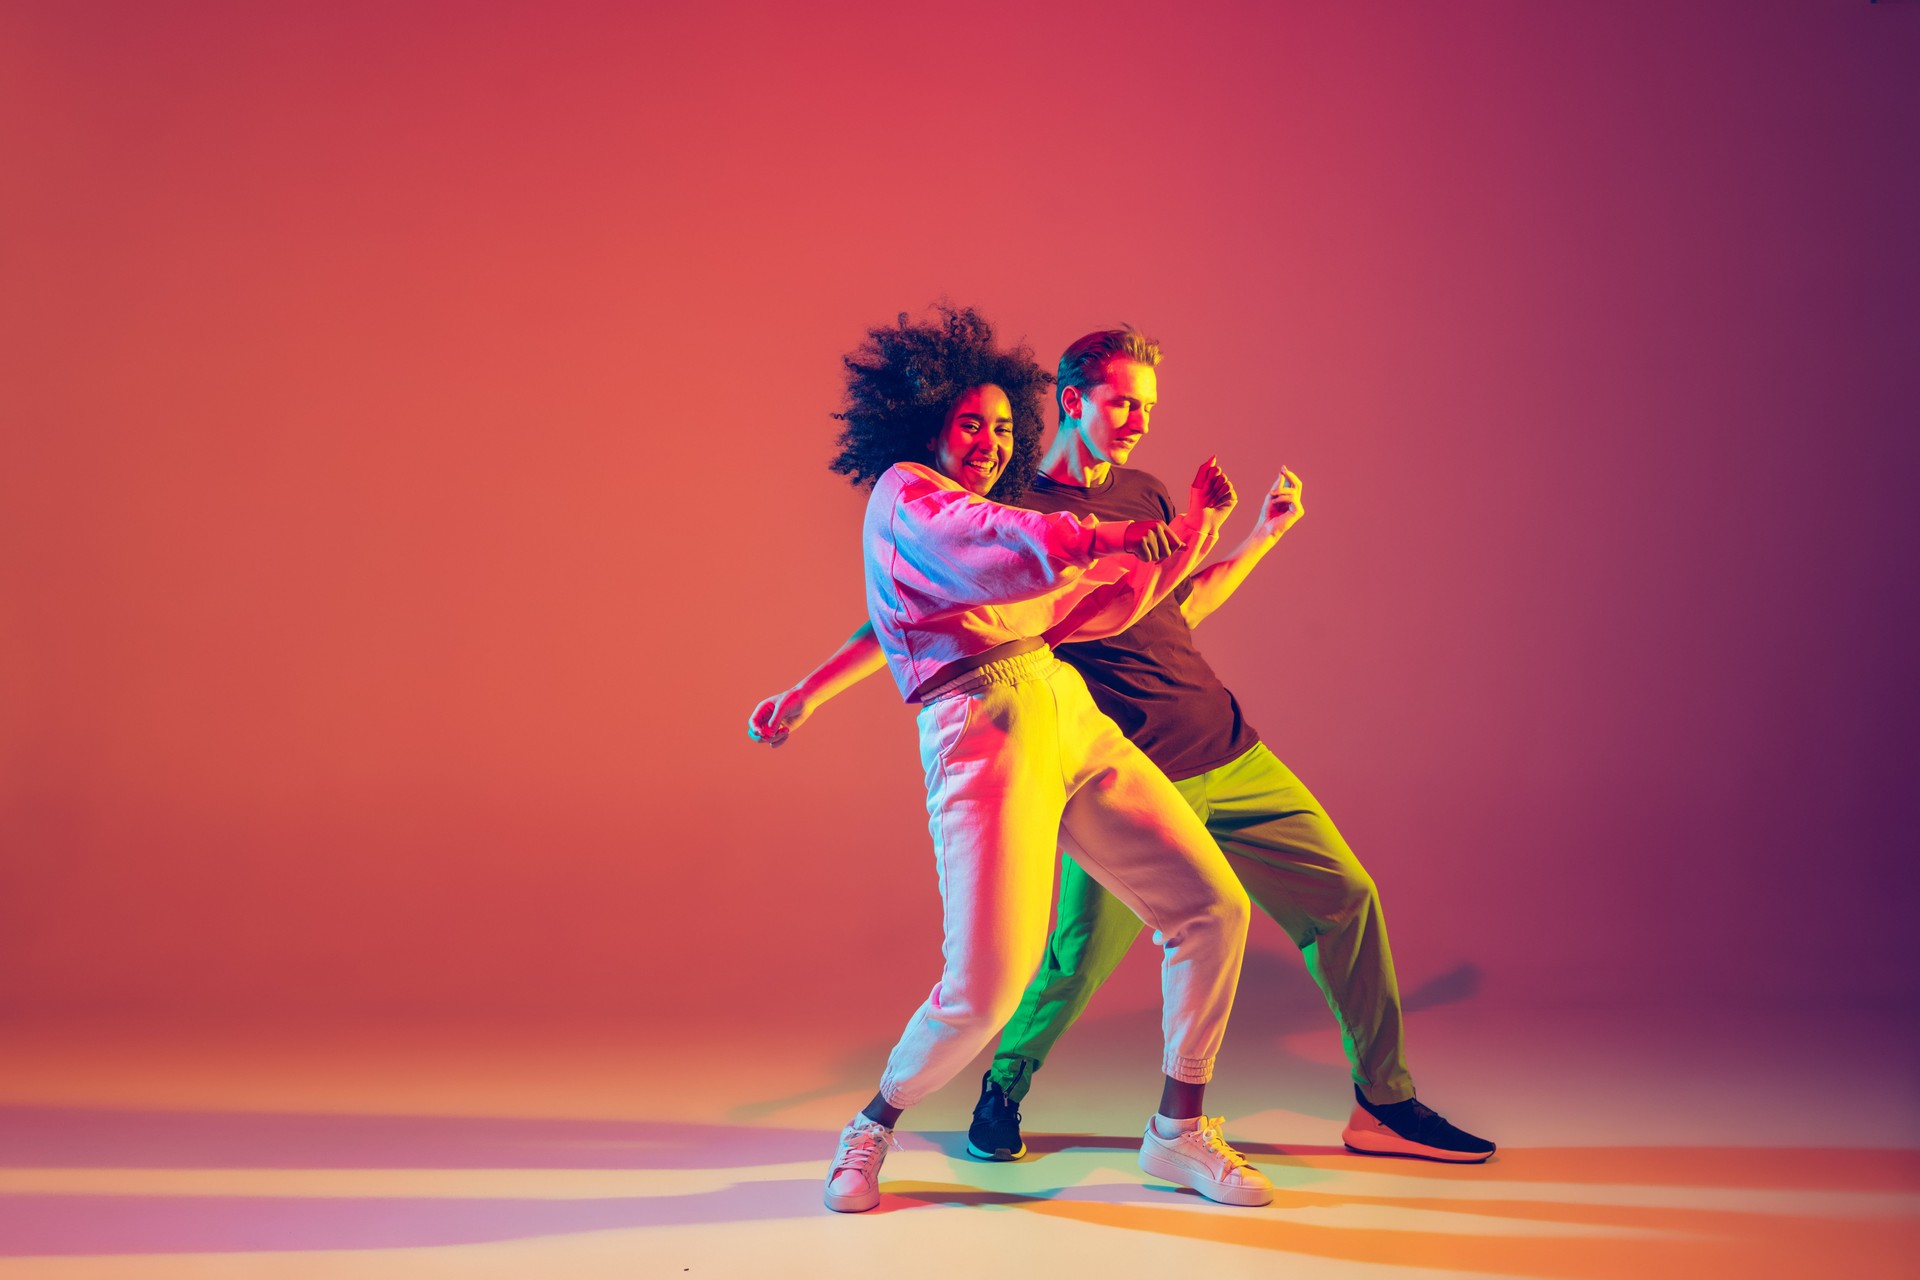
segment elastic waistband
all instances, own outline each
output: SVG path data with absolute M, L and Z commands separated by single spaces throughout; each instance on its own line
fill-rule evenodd
M 923 706 L 942 699 L 968 695 L 989 684 L 1009 684 L 1044 674 L 1058 663 L 1050 647 L 1042 647 L 1008 658 L 990 662 L 966 672 L 922 694 L 920 700 Z

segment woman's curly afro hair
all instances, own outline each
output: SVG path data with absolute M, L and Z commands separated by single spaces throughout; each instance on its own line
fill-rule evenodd
M 891 466 L 900 462 L 934 463 L 933 440 L 945 426 L 950 409 L 968 390 L 988 383 L 1002 388 L 1011 403 L 1014 431 L 1013 452 L 991 495 L 997 501 L 1015 500 L 1026 488 L 1038 464 L 1045 406 L 1053 379 L 1024 344 L 1004 351 L 994 345 L 992 327 L 976 311 L 940 303 L 935 320 L 911 324 L 906 313 L 899 314 L 896 325 L 871 329 L 861 347 L 842 359 L 847 371 L 845 409 L 833 416 L 845 423 L 831 470 L 848 476 L 856 486 L 869 487 Z

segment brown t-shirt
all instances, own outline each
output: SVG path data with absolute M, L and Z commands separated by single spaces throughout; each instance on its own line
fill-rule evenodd
M 1080 671 L 1096 703 L 1146 755 L 1172 779 L 1190 778 L 1228 763 L 1258 744 L 1258 734 L 1244 719 L 1236 699 L 1201 656 L 1178 605 L 1192 589 L 1186 581 L 1144 617 L 1117 637 L 1061 644 L 1057 655 Z M 1108 520 L 1172 520 L 1179 514 L 1161 481 L 1142 471 L 1111 466 L 1106 483 L 1090 490 L 1037 477 L 1016 505 L 1043 512 L 1061 511 Z

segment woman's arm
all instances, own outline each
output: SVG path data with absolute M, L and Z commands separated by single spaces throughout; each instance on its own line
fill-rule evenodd
M 880 670 L 886 663 L 870 621 L 862 623 L 837 651 L 790 689 L 761 701 L 750 716 L 749 729 L 750 738 L 777 747 L 783 744 L 792 730 L 799 728 L 820 705 Z
M 1220 529 L 1238 499 L 1215 457 L 1202 464 L 1192 485 L 1188 511 L 1169 526 L 1185 545 L 1170 557 L 1155 563 L 1139 563 L 1118 580 L 1093 589 L 1044 635 L 1050 644 L 1104 638 L 1124 631 L 1162 601 L 1216 546 Z
M 1070 641 L 1105 638 L 1125 631 L 1164 599 L 1218 543 L 1217 530 L 1203 527 L 1195 531 L 1184 516 L 1169 526 L 1186 545 L 1171 557 L 1157 563 L 1141 563 L 1120 578 L 1089 591 L 1062 620 L 1047 629 L 1043 636 L 1051 646 Z
M 870 503 L 867 525 L 869 562 L 915 596 L 965 606 L 1008 604 L 1047 594 L 1075 580 L 1096 556 L 1120 548 L 1096 545 L 1095 525 L 1067 513 L 1045 513 L 1004 506 L 958 488 L 925 467 L 902 464 L 880 482 Z

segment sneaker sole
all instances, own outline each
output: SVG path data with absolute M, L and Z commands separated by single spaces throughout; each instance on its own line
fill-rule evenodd
M 969 1139 L 967 1146 L 968 1153 L 973 1159 L 989 1162 L 1008 1162 L 1020 1160 L 1027 1152 L 1027 1147 L 1023 1141 L 1018 1150 L 1009 1152 L 1005 1147 L 997 1148 L 991 1152 L 984 1151 Z
M 1226 1185 L 1200 1175 L 1180 1164 L 1160 1157 L 1158 1153 L 1143 1149 L 1138 1160 L 1142 1170 L 1161 1180 L 1192 1189 L 1211 1201 L 1243 1207 L 1262 1207 L 1272 1203 L 1273 1192 L 1269 1189 L 1234 1184 Z
M 829 1192 L 824 1195 L 824 1205 L 830 1210 L 841 1213 L 855 1213 L 868 1211 L 878 1206 L 881 1198 L 877 1192 L 869 1196 L 837 1196 Z
M 1358 1154 L 1377 1156 L 1393 1156 L 1451 1163 L 1485 1163 L 1495 1152 L 1459 1152 L 1423 1145 L 1403 1138 L 1351 1128 L 1343 1132 L 1343 1142 L 1347 1149 Z

